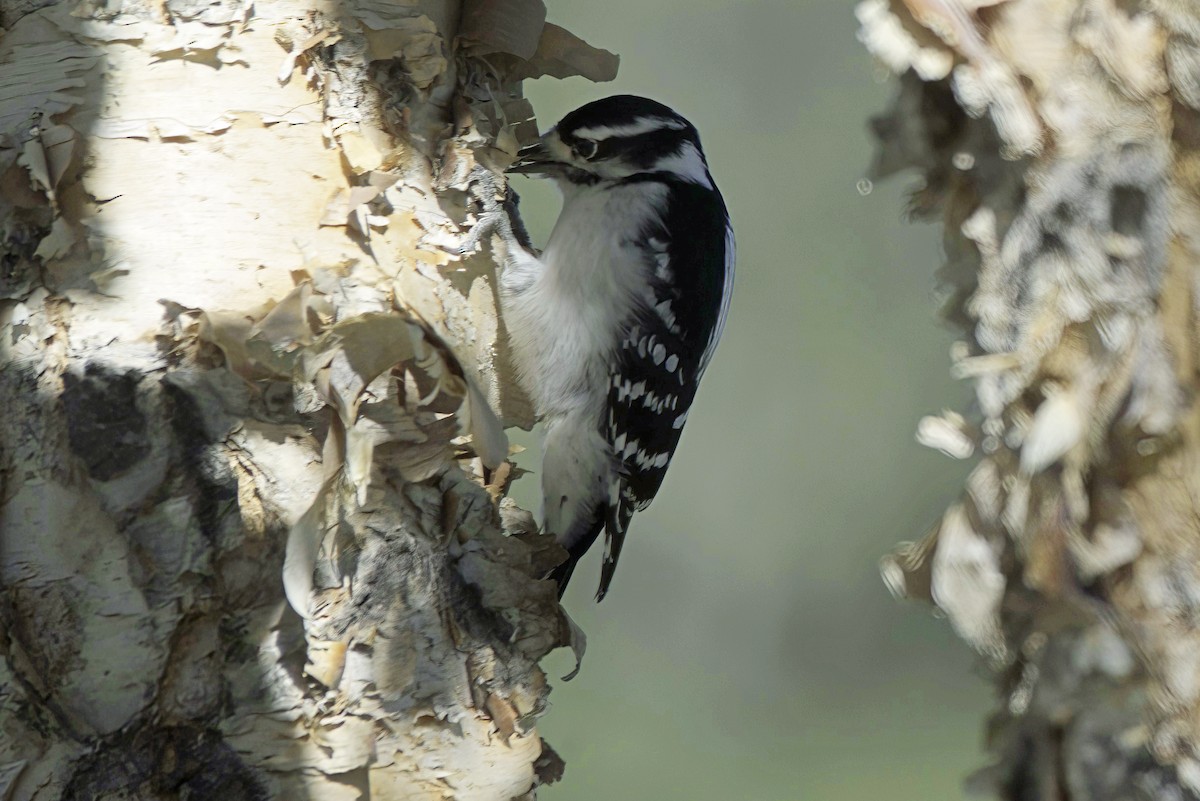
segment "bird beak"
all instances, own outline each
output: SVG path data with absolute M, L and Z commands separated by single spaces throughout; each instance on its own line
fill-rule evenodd
M 538 140 L 520 149 L 517 155 L 517 160 L 507 169 L 508 173 L 544 175 L 554 172 L 566 166 L 560 162 L 554 160 L 542 139 Z

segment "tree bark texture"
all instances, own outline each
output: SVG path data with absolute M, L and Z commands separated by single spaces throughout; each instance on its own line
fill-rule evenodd
M 921 421 L 918 438 L 959 458 L 978 456 L 963 494 L 924 541 L 902 547 L 884 563 L 885 578 L 900 594 L 931 600 L 992 664 L 999 700 L 985 739 L 996 763 L 973 777 L 974 789 L 1002 799 L 1188 799 L 1200 793 L 1200 406 L 1200 6 L 1175 0 L 867 0 L 858 5 L 862 41 L 899 79 L 895 104 L 873 124 L 881 142 L 874 177 L 913 167 L 922 178 L 911 211 L 943 222 L 947 260 L 940 273 L 946 318 L 965 333 L 953 352 L 954 372 L 974 383 L 977 405 L 967 415 L 950 412 Z
M 511 472 L 503 426 L 531 424 L 528 404 L 511 389 L 487 251 L 461 254 L 464 233 L 502 190 L 502 170 L 536 127 L 518 82 L 541 73 L 611 79 L 617 60 L 548 23 L 540 0 L 240 0 L 79 3 L 6 0 L 0 11 L 0 467 L 0 792 L 4 799 L 194 798 L 527 799 L 563 768 L 535 728 L 550 689 L 537 661 L 555 646 L 583 644 L 542 575 L 562 555 L 503 494 Z

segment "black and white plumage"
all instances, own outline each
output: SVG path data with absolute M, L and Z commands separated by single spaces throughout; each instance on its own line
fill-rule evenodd
M 579 560 L 604 528 L 606 547 L 597 599 L 602 599 L 608 590 L 633 512 L 643 510 L 659 491 L 701 379 L 722 331 L 729 306 L 734 270 L 734 239 L 724 201 L 712 178 L 695 127 L 665 105 L 635 96 L 615 96 L 588 104 L 571 113 L 523 153 L 511 171 L 552 177 L 562 191 L 564 205 L 544 251 L 536 256 L 526 240 L 510 244 L 500 283 L 502 308 L 519 377 L 545 425 L 543 480 L 544 525 L 571 554 L 554 573 L 562 592 Z

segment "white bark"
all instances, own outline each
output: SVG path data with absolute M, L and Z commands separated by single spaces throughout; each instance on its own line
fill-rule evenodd
M 0 625 L 0 797 L 529 799 L 562 768 L 535 728 L 550 689 L 537 661 L 555 646 L 583 643 L 540 576 L 561 555 L 503 495 L 508 469 L 502 423 L 529 425 L 528 407 L 506 382 L 489 255 L 449 256 L 532 123 L 517 80 L 549 70 L 610 78 L 616 59 L 544 23 L 541 3 L 431 0 L 128 2 L 89 5 L 9 3 L 0 14 L 0 231 Z
M 1005 799 L 1184 799 L 1200 793 L 1200 411 L 1200 322 L 1200 182 L 1196 181 L 1200 134 L 1200 9 L 1175 0 L 867 0 L 858 5 L 864 43 L 900 77 L 896 104 L 875 126 L 882 142 L 876 176 L 915 166 L 924 182 L 913 197 L 913 210 L 945 223 L 947 316 L 965 331 L 955 354 L 955 371 L 975 384 L 978 407 L 968 418 L 953 414 L 922 423 L 922 441 L 956 455 L 980 454 L 963 495 L 924 542 L 904 547 L 885 563 L 885 576 L 899 593 L 934 601 L 993 666 L 1000 699 L 986 741 L 997 762 L 975 778 L 976 788 Z

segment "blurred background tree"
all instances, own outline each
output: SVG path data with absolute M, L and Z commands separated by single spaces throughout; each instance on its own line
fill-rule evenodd
M 1200 791 L 1200 672 L 1197 601 L 1200 596 L 1200 431 L 1197 279 L 1200 181 L 1200 8 L 1193 2 L 1085 0 L 865 0 L 857 5 L 863 43 L 898 76 L 896 99 L 872 126 L 881 140 L 876 175 L 917 168 L 921 181 L 909 204 L 915 215 L 944 224 L 943 316 L 963 332 L 953 352 L 955 374 L 970 380 L 977 397 L 965 417 L 952 413 L 922 421 L 923 439 L 949 452 L 979 455 L 961 495 L 928 538 L 900 549 L 884 571 L 900 594 L 933 601 L 993 667 L 998 702 L 986 728 L 992 766 L 976 775 L 973 789 L 1006 800 L 1194 799 Z

